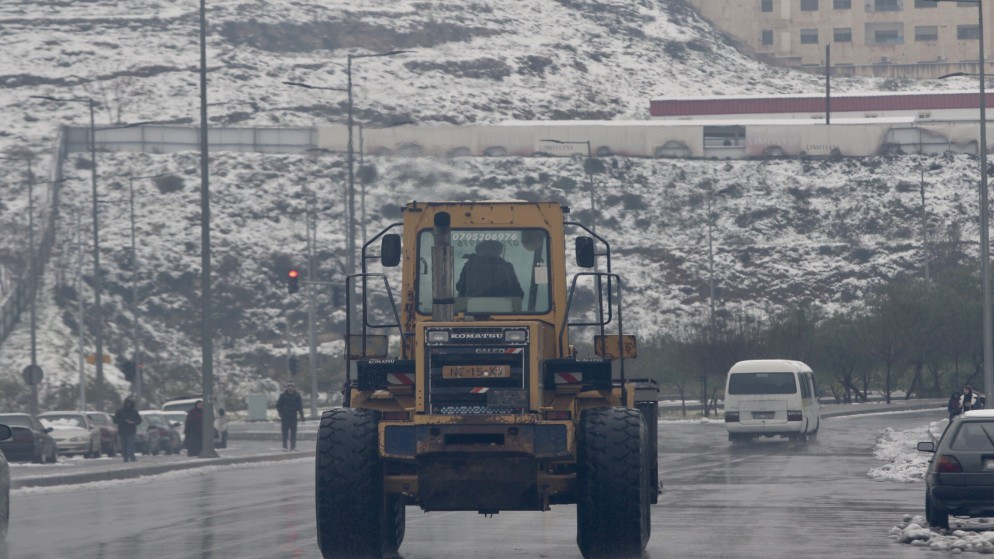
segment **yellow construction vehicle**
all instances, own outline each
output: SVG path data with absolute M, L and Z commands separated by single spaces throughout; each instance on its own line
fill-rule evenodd
M 623 333 L 622 279 L 611 271 L 611 246 L 584 225 L 563 220 L 568 210 L 557 203 L 508 202 L 410 203 L 404 209 L 404 220 L 387 227 L 362 247 L 362 272 L 346 279 L 346 307 L 352 314 L 346 332 L 347 375 L 343 407 L 324 412 L 319 429 L 316 464 L 316 506 L 319 546 L 325 558 L 395 555 L 404 537 L 405 505 L 416 505 L 427 511 L 475 511 L 485 514 L 522 510 L 548 510 L 552 504 L 577 504 L 577 541 L 584 558 L 641 556 L 650 535 L 650 506 L 658 495 L 656 444 L 657 391 L 654 382 L 626 379 L 625 360 L 636 356 L 635 338 Z M 377 260 L 386 269 L 402 264 L 399 310 L 388 280 L 390 274 L 369 272 L 366 263 Z M 574 327 L 594 331 L 592 356 L 578 356 L 569 337 Z M 582 233 L 575 240 L 575 264 L 586 270 L 567 277 L 566 228 Z M 586 295 L 586 310 L 571 309 L 579 284 Z M 389 333 L 395 334 L 396 356 L 387 359 Z M 366 253 L 379 241 L 379 257 Z

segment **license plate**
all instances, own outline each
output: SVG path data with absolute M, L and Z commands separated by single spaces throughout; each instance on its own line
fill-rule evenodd
M 448 379 L 470 379 L 493 378 L 508 378 L 512 375 L 510 365 L 452 365 L 442 367 L 443 378 Z
M 775 415 L 775 412 L 771 412 L 767 411 L 768 412 L 752 412 L 753 419 L 773 419 Z

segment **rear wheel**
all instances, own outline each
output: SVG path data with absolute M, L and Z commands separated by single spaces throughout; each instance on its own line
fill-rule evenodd
M 316 465 L 316 516 L 319 547 L 324 558 L 380 558 L 397 550 L 403 538 L 403 506 L 399 498 L 384 497 L 382 469 L 378 453 L 378 431 L 379 411 L 364 409 L 340 408 L 327 411 L 323 414 L 318 434 Z
M 931 498 L 926 489 L 926 501 L 925 505 L 926 513 L 926 519 L 932 528 L 949 529 L 949 514 L 938 509 L 932 502 Z
M 581 416 L 578 434 L 577 497 L 578 530 L 577 541 L 584 558 L 636 558 L 642 555 L 650 535 L 649 490 L 649 473 L 646 467 L 646 426 L 640 413 L 634 409 L 616 407 L 585 410 Z

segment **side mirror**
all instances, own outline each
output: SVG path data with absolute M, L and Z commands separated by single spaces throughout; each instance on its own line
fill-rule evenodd
M 0 424 L 0 440 L 6 440 L 12 436 L 12 431 L 10 427 L 6 425 Z
M 46 427 L 42 430 L 46 433 L 50 433 L 55 430 L 51 427 Z
M 399 264 L 401 257 L 401 238 L 399 234 L 386 234 L 381 241 L 381 251 L 380 258 L 382 266 L 387 267 L 394 267 Z
M 594 239 L 590 237 L 577 237 L 575 240 L 575 256 L 577 265 L 583 268 L 593 268 L 595 265 Z
M 919 442 L 917 445 L 917 450 L 920 452 L 926 452 L 935 453 L 935 442 Z

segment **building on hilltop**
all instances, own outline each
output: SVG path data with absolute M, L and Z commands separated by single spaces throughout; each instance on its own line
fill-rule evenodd
M 687 0 L 699 14 L 723 32 L 733 37 L 744 52 L 769 63 L 823 73 L 825 61 L 825 45 L 831 44 L 832 75 L 916 78 L 932 78 L 955 72 L 979 72 L 979 32 L 977 2 L 914 0 Z M 987 71 L 992 71 L 991 60 L 994 55 L 994 43 L 988 31 L 985 46 Z M 989 26 L 994 26 L 994 2 L 985 2 L 984 18 Z

